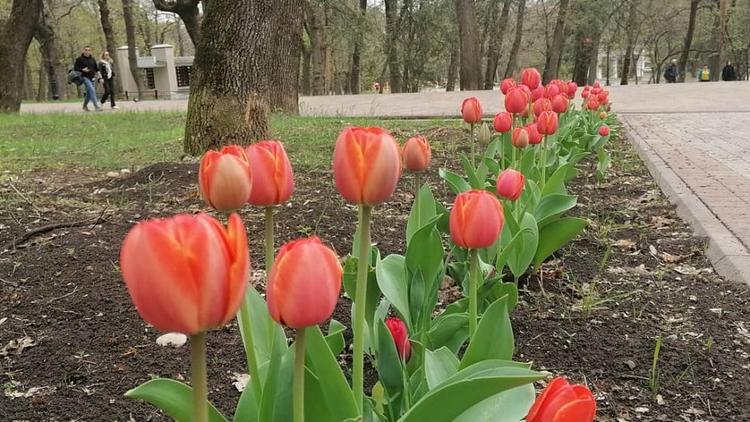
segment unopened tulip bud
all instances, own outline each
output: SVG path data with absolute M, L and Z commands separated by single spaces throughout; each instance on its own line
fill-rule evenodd
M 387 319 L 384 321 L 394 341 L 399 358 L 403 361 L 408 361 L 411 351 L 411 345 L 408 336 L 408 329 L 405 324 L 400 318 L 392 317 Z
M 540 144 L 543 140 L 542 136 L 539 131 L 537 123 L 531 123 L 527 125 L 526 124 L 525 129 L 528 135 L 529 144 L 534 145 Z
M 545 97 L 551 100 L 551 99 L 560 94 L 560 89 L 558 85 L 556 84 L 548 84 L 545 88 Z
M 478 139 L 479 143 L 483 145 L 487 145 L 490 143 L 491 137 L 491 133 L 489 127 L 487 123 L 483 123 L 480 130 L 478 135 Z
M 500 88 L 501 92 L 505 95 L 513 88 L 517 87 L 516 81 L 512 78 L 506 78 L 501 81 Z
M 530 410 L 525 420 L 529 422 L 593 422 L 596 414 L 596 401 L 590 390 L 583 385 L 571 385 L 561 377 L 554 378 L 537 398 Z
M 535 116 L 539 116 L 542 112 L 547 111 L 552 111 L 553 107 L 552 102 L 547 98 L 542 97 L 536 100 L 533 104 L 533 110 Z
M 462 104 L 461 110 L 462 116 L 465 122 L 471 124 L 475 124 L 480 122 L 483 114 L 481 104 L 476 97 L 469 97 L 464 100 Z
M 523 191 L 525 183 L 525 176 L 520 172 L 513 169 L 504 169 L 499 175 L 497 179 L 496 190 L 498 196 L 515 202 L 520 196 Z
M 530 90 L 534 90 L 540 85 L 541 81 L 541 76 L 538 70 L 534 68 L 524 68 L 521 73 L 521 78 L 522 84 L 527 86 Z
M 527 110 L 530 100 L 530 95 L 521 87 L 515 87 L 508 92 L 505 97 L 505 105 L 506 111 L 516 114 L 520 114 Z
M 555 133 L 557 129 L 558 123 L 558 119 L 557 114 L 553 111 L 545 111 L 540 114 L 536 122 L 536 126 L 540 134 L 546 135 L 550 135 Z
M 604 125 L 600 127 L 598 132 L 600 136 L 605 137 L 609 136 L 610 132 L 610 128 L 606 125 Z
M 202 157 L 199 170 L 199 185 L 202 196 L 207 204 L 219 211 L 230 211 L 241 207 L 246 204 L 251 193 L 252 183 L 251 168 L 243 148 L 236 145 L 222 147 L 220 151 L 209 150 Z
M 514 147 L 519 148 L 523 148 L 529 145 L 529 134 L 525 128 L 514 128 L 511 140 Z
M 288 201 L 294 191 L 294 181 L 292 168 L 282 143 L 278 141 L 261 141 L 244 148 L 253 173 L 252 188 L 248 202 L 253 205 L 262 206 L 278 205 Z
M 411 172 L 422 172 L 426 170 L 430 163 L 431 159 L 431 149 L 427 140 L 421 136 L 415 136 L 406 141 L 402 148 L 402 159 L 407 170 Z
M 504 218 L 501 204 L 494 195 L 484 190 L 472 190 L 458 194 L 451 210 L 449 220 L 449 225 L 451 237 L 454 243 L 460 247 L 470 249 L 480 249 L 490 246 L 496 241 L 502 230 L 504 222 Z
M 604 120 L 606 119 L 608 115 L 606 111 L 601 111 L 599 114 L 599 119 Z
M 545 92 L 545 90 L 544 86 L 540 84 L 537 88 L 531 91 L 531 100 L 534 102 L 543 97 Z
M 501 112 L 496 115 L 493 124 L 494 128 L 496 132 L 503 133 L 507 132 L 511 130 L 513 121 L 513 117 L 511 113 L 507 112 Z
M 574 99 L 578 86 L 576 82 L 571 81 L 567 84 L 567 88 L 566 92 L 569 99 Z
M 569 102 L 567 97 L 562 94 L 556 96 L 552 99 L 551 106 L 553 111 L 557 113 L 563 113 L 567 112 Z

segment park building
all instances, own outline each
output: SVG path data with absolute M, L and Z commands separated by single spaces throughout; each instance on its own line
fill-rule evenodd
M 167 44 L 151 45 L 151 56 L 140 56 L 137 48 L 136 50 L 138 74 L 143 83 L 144 96 L 168 99 L 178 99 L 187 98 L 189 91 L 191 69 L 193 64 L 194 56 L 174 56 L 174 46 Z M 129 97 L 138 90 L 130 69 L 128 58 L 129 46 L 122 46 L 117 49 L 116 63 L 118 75 L 121 79 L 123 90 L 123 95 Z

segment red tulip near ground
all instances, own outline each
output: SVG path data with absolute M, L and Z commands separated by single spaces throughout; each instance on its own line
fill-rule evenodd
M 511 130 L 513 121 L 513 117 L 511 113 L 507 112 L 501 112 L 496 115 L 493 122 L 493 126 L 496 132 L 505 133 Z
M 537 123 L 531 123 L 527 125 L 526 124 L 525 129 L 528 135 L 528 143 L 532 145 L 536 145 L 541 143 L 543 139 L 541 133 L 539 132 Z
M 400 149 L 390 132 L 380 127 L 350 127 L 343 130 L 336 141 L 333 157 L 333 168 L 335 185 L 340 194 L 350 203 L 359 204 L 375 205 L 386 201 L 391 197 L 395 189 L 401 173 Z
M 454 243 L 460 247 L 470 249 L 478 249 L 490 246 L 497 240 L 504 224 L 504 220 L 502 206 L 495 196 L 485 190 L 472 190 L 458 194 L 450 211 L 449 224 L 451 237 Z
M 476 124 L 481 122 L 482 117 L 483 113 L 480 101 L 475 97 L 469 97 L 464 100 L 461 107 L 461 113 L 463 118 L 466 123 L 472 124 Z
M 523 85 L 527 86 L 530 90 L 534 90 L 540 85 L 541 81 L 541 76 L 539 72 L 536 68 L 524 68 L 521 73 L 521 80 Z
M 599 128 L 598 132 L 600 136 L 605 137 L 609 136 L 610 132 L 610 128 L 606 125 L 604 125 Z
M 511 141 L 513 146 L 517 148 L 525 148 L 529 143 L 529 134 L 525 128 L 515 128 L 512 133 Z
M 519 171 L 512 169 L 504 169 L 498 176 L 496 186 L 496 193 L 501 197 L 515 202 L 520 196 L 523 191 L 525 183 L 525 176 Z
M 294 190 L 294 180 L 292 168 L 282 142 L 278 141 L 261 141 L 244 148 L 253 174 L 252 187 L 248 202 L 252 205 L 261 206 L 279 205 L 289 200 Z
M 203 155 L 199 169 L 199 185 L 202 197 L 208 205 L 220 211 L 229 211 L 237 209 L 246 204 L 252 188 L 252 178 L 251 169 L 243 147 L 235 145 L 223 147 L 220 151 L 210 150 Z
M 240 217 L 235 214 L 229 215 L 227 228 L 223 226 L 215 219 L 205 214 L 192 215 L 178 215 L 170 218 L 141 221 L 131 229 L 124 240 L 120 254 L 120 264 L 122 275 L 134 304 L 141 317 L 160 331 L 177 332 L 192 335 L 211 329 L 221 327 L 234 317 L 243 299 L 249 278 L 249 257 L 246 231 Z
M 536 126 L 540 134 L 547 135 L 554 134 L 557 130 L 558 122 L 558 118 L 557 114 L 553 111 L 543 111 L 538 117 L 536 122 Z
M 404 362 L 409 360 L 411 349 L 411 343 L 410 345 L 408 330 L 405 323 L 400 318 L 392 317 L 387 319 L 384 321 L 394 341 L 399 358 Z
M 331 317 L 338 300 L 341 286 L 343 271 L 337 255 L 316 237 L 293 240 L 283 245 L 277 255 L 268 278 L 267 292 L 268 308 L 271 317 L 280 324 L 293 328 L 302 328 L 323 323 Z
M 506 111 L 516 114 L 520 114 L 527 110 L 529 105 L 530 99 L 530 95 L 521 87 L 512 88 L 505 97 L 505 105 Z
M 558 377 L 553 379 L 537 398 L 526 418 L 526 422 L 593 422 L 596 412 L 596 401 L 589 389 L 581 385 L 570 385 L 564 378 Z
M 427 140 L 421 136 L 416 136 L 407 140 L 404 144 L 401 151 L 404 165 L 407 170 L 411 172 L 424 172 L 428 167 L 431 160 L 431 149 Z

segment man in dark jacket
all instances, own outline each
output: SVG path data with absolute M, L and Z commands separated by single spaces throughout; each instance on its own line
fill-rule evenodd
M 77 58 L 74 64 L 74 70 L 81 72 L 81 79 L 85 89 L 83 108 L 84 111 L 89 111 L 88 104 L 91 101 L 97 111 L 101 111 L 102 109 L 98 102 L 94 85 L 94 82 L 98 67 L 97 62 L 92 55 L 91 47 L 86 46 L 83 51 L 81 56 Z
M 673 59 L 672 61 L 667 67 L 664 73 L 664 76 L 668 84 L 669 83 L 675 83 L 677 79 L 678 75 L 678 71 L 676 63 L 676 60 Z
M 722 80 L 725 81 L 733 81 L 737 80 L 737 74 L 735 69 L 731 63 L 732 62 L 727 62 L 727 63 L 722 70 Z

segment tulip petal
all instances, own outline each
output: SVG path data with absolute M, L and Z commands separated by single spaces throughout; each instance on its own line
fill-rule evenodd
M 548 408 L 548 399 L 554 396 L 562 389 L 566 388 L 569 384 L 563 377 L 555 377 L 543 390 L 537 398 L 528 413 L 526 419 L 527 422 L 538 422 L 544 420 L 538 417 Z
M 559 408 L 550 422 L 593 422 L 596 412 L 596 402 L 592 399 L 581 399 L 577 400 L 571 401 Z

